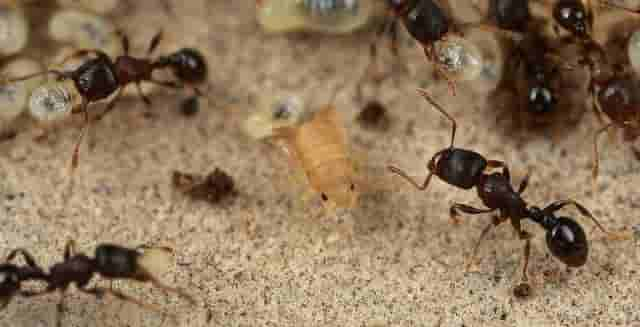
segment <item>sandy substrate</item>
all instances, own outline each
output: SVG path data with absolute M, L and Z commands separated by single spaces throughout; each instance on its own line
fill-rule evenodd
M 165 15 L 153 1 L 140 1 L 115 15 L 117 23 L 132 37 L 132 53 L 143 53 L 149 39 L 162 27 L 166 36 L 158 51 L 168 51 L 184 46 L 196 46 L 205 52 L 210 65 L 210 99 L 195 118 L 185 118 L 177 110 L 180 97 L 170 92 L 154 91 L 153 118 L 144 118 L 145 105 L 135 97 L 125 98 L 114 112 L 92 127 L 94 148 L 84 145 L 72 195 L 66 195 L 71 150 L 79 131 L 76 127 L 57 130 L 43 143 L 33 142 L 31 129 L 0 145 L 0 256 L 16 247 L 28 248 L 45 267 L 61 259 L 65 242 L 72 237 L 90 255 L 97 243 L 110 242 L 133 246 L 144 243 L 168 245 L 175 249 L 177 264 L 161 277 L 166 282 L 189 290 L 199 301 L 194 308 L 174 296 L 136 283 L 116 282 L 117 289 L 178 314 L 178 322 L 108 297 L 99 301 L 73 290 L 69 292 L 63 326 L 437 326 L 528 326 L 640 326 L 639 242 L 633 241 L 608 242 L 589 220 L 578 218 L 591 240 L 590 260 L 584 267 L 569 271 L 548 253 L 542 228 L 526 222 L 523 226 L 535 236 L 529 270 L 534 293 L 527 301 L 512 297 L 512 287 L 520 280 L 522 245 L 507 224 L 497 229 L 481 247 L 478 267 L 465 272 L 464 265 L 482 228 L 490 221 L 490 215 L 462 216 L 462 224 L 454 227 L 448 220 L 449 207 L 454 201 L 482 206 L 473 191 L 459 191 L 436 180 L 427 192 L 421 192 L 383 170 L 392 162 L 416 176 L 425 176 L 425 162 L 449 141 L 449 125 L 414 92 L 417 86 L 427 86 L 460 122 L 457 144 L 509 163 L 517 183 L 529 169 L 533 174 L 525 199 L 541 206 L 558 199 L 573 198 L 584 204 L 611 230 L 630 230 L 638 221 L 640 166 L 627 145 L 603 140 L 600 194 L 590 193 L 591 136 L 598 123 L 590 112 L 556 138 L 505 131 L 500 122 L 504 109 L 487 103 L 485 94 L 473 92 L 473 84 L 460 84 L 456 98 L 447 95 L 446 83 L 434 83 L 419 50 L 403 42 L 403 56 L 408 61 L 409 73 L 400 72 L 377 86 L 370 84 L 364 89 L 366 97 L 375 96 L 391 109 L 392 129 L 384 133 L 363 129 L 353 121 L 360 105 L 354 100 L 355 82 L 367 64 L 367 46 L 372 35 L 364 32 L 349 36 L 265 35 L 255 23 L 253 1 L 193 0 L 175 8 L 177 19 Z M 243 135 L 239 125 L 261 97 L 279 93 L 298 94 L 319 104 L 340 86 L 335 103 L 345 118 L 353 150 L 367 176 L 359 207 L 343 222 L 323 214 L 318 201 L 300 205 L 300 186 L 290 185 L 292 172 L 285 157 L 272 146 L 254 142 Z M 235 178 L 239 197 L 216 206 L 187 199 L 171 190 L 170 180 L 172 170 L 206 173 L 219 166 Z M 0 327 L 52 326 L 58 297 L 54 294 L 34 299 L 15 299 L 0 316 Z M 392 58 L 383 50 L 383 60 L 391 66 Z M 568 208 L 563 213 L 577 217 L 579 212 Z

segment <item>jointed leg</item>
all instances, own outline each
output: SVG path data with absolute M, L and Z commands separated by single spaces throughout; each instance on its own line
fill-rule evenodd
M 59 301 L 57 305 L 56 320 L 56 326 L 58 327 L 62 327 L 62 316 L 64 312 L 65 308 L 65 295 L 66 289 L 63 289 L 59 291 L 60 297 Z
M 81 57 L 85 57 L 91 54 L 93 54 L 97 56 L 107 56 L 107 54 L 100 50 L 96 49 L 78 49 L 67 56 L 61 61 L 57 64 L 60 66 L 64 65 L 66 63 L 70 60 L 75 59 Z
M 445 79 L 447 82 L 452 95 L 456 97 L 456 86 L 455 82 L 448 73 L 443 70 L 435 54 L 433 45 L 424 46 L 424 52 L 426 57 L 428 61 L 435 64 L 436 73 Z
M 398 175 L 406 180 L 410 183 L 416 188 L 420 190 L 425 190 L 428 186 L 430 181 L 433 174 L 433 172 L 429 172 L 429 173 L 422 184 L 418 184 L 413 178 L 409 177 L 407 173 L 398 168 L 394 166 L 388 166 L 388 169 L 393 173 Z
M 161 313 L 164 313 L 158 306 L 141 301 L 116 290 L 108 289 L 100 287 L 94 287 L 89 289 L 83 288 L 78 288 L 83 292 L 94 296 L 100 300 L 105 294 L 110 294 L 123 301 L 133 303 L 139 306 L 149 310 Z
M 502 217 L 500 218 L 496 216 L 494 216 L 493 218 L 492 216 L 492 221 L 484 228 L 475 244 L 473 248 L 471 257 L 468 263 L 466 268 L 468 269 L 470 266 L 474 264 L 477 254 L 480 245 L 490 230 L 497 226 L 506 220 L 506 217 Z
M 72 156 L 72 161 L 71 168 L 72 172 L 77 168 L 79 160 L 79 150 L 83 139 L 89 128 L 90 124 L 88 108 L 88 102 L 83 99 L 81 106 L 81 110 L 83 114 L 84 118 L 84 125 L 78 138 L 76 142 Z
M 115 107 L 115 105 L 120 98 L 123 92 L 124 88 L 125 87 L 121 87 L 117 92 L 117 93 L 107 105 L 105 109 L 99 114 L 94 117 L 94 121 L 98 121 L 102 119 L 106 114 L 112 111 Z
M 10 83 L 22 81 L 26 80 L 43 75 L 52 74 L 56 75 L 56 78 L 60 80 L 63 79 L 67 78 L 67 74 L 64 72 L 56 70 L 45 70 L 47 71 L 43 71 L 14 78 L 2 79 L 0 82 L 2 85 Z
M 129 54 L 130 44 L 128 36 L 121 30 L 117 30 L 116 33 L 121 39 L 121 44 L 123 49 L 124 55 L 128 55 Z
M 614 239 L 625 239 L 629 238 L 629 235 L 625 235 L 621 233 L 615 233 L 607 231 L 599 222 L 590 212 L 590 211 L 583 206 L 579 203 L 573 200 L 561 200 L 554 202 L 542 210 L 548 213 L 553 213 L 558 210 L 562 209 L 565 205 L 573 205 L 579 210 L 581 214 L 591 219 L 601 231 L 608 235 Z
M 474 215 L 477 214 L 489 213 L 495 210 L 496 209 L 480 209 L 470 206 L 463 204 L 458 203 L 454 203 L 450 208 L 450 221 L 451 219 L 454 224 L 459 224 L 458 214 L 458 210 L 468 214 Z
M 72 240 L 67 241 L 64 251 L 64 260 L 67 260 L 71 258 L 75 253 L 75 240 L 71 239 Z
M 530 172 L 527 172 L 527 173 L 521 182 L 518 188 L 518 193 L 521 194 L 525 191 L 528 185 L 530 177 Z
M 599 164 L 598 143 L 598 139 L 600 135 L 610 128 L 614 126 L 614 124 L 613 123 L 609 123 L 600 129 L 594 134 L 593 145 L 593 158 L 592 179 L 594 191 L 596 190 L 596 181 L 598 176 Z
M 160 41 L 162 40 L 163 34 L 162 30 L 160 30 L 154 35 L 151 41 L 147 50 L 147 54 L 148 56 L 152 54 L 157 47 Z
M 147 107 L 150 107 L 152 103 L 151 102 L 150 98 L 144 94 L 143 90 L 142 90 L 140 82 L 136 83 L 138 94 L 143 101 Z
M 184 87 L 184 85 L 176 83 L 177 82 L 171 81 L 165 81 L 152 79 L 147 81 L 148 82 L 168 88 L 177 89 L 183 89 Z
M 21 248 L 17 248 L 17 249 L 12 250 L 7 257 L 6 262 L 11 262 L 18 254 L 22 255 L 23 258 L 26 263 L 31 267 L 35 268 L 39 268 L 35 262 L 35 260 L 31 254 L 25 249 Z
M 418 91 L 425 99 L 428 102 L 437 110 L 447 118 L 452 123 L 451 142 L 450 147 L 453 147 L 457 126 L 457 124 L 454 118 L 447 113 L 445 109 L 432 98 L 431 97 L 425 89 L 418 89 Z
M 487 168 L 502 168 L 502 173 L 506 178 L 509 181 L 511 181 L 510 171 L 508 167 L 504 162 L 496 160 L 488 160 L 487 163 Z
M 191 305 L 195 305 L 196 303 L 195 299 L 192 296 L 181 289 L 168 286 L 162 283 L 154 277 L 149 275 L 150 281 L 154 286 L 163 290 L 167 292 L 174 293 L 187 300 Z

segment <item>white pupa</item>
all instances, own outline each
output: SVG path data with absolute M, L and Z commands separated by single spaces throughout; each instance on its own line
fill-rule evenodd
M 95 14 L 72 9 L 64 9 L 54 13 L 50 19 L 49 24 L 49 34 L 52 39 L 63 43 L 67 43 L 79 49 L 99 49 L 112 56 L 115 56 L 120 53 L 120 39 L 118 38 L 114 24 L 105 18 Z
M 33 91 L 29 99 L 29 115 L 40 123 L 48 124 L 57 122 L 67 118 L 72 114 L 73 108 L 77 107 L 81 104 L 82 98 L 75 86 L 71 79 L 62 81 L 50 81 L 40 86 Z
M 0 55 L 6 56 L 15 54 L 20 52 L 27 44 L 29 36 L 29 25 L 27 19 L 23 10 L 16 6 L 0 5 Z

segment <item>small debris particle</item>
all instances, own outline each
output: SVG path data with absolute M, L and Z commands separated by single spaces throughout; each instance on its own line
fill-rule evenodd
M 356 119 L 362 126 L 366 128 L 379 130 L 384 131 L 388 130 L 390 125 L 390 121 L 386 107 L 382 104 L 375 100 L 367 102 L 358 115 Z
M 526 298 L 530 296 L 531 294 L 531 288 L 529 284 L 527 283 L 521 283 L 515 287 L 513 291 L 515 297 L 520 298 Z
M 216 168 L 213 172 L 209 173 L 206 177 L 199 175 L 174 171 L 172 175 L 172 183 L 175 188 L 185 194 L 194 199 L 208 201 L 209 203 L 216 204 L 228 197 L 234 197 L 238 194 L 235 188 L 235 184 L 233 178 L 220 169 Z

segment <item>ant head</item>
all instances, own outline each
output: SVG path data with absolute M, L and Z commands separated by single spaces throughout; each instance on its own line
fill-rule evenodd
M 180 80 L 185 82 L 196 83 L 202 82 L 206 79 L 207 71 L 208 70 L 205 57 L 201 52 L 193 48 L 184 48 L 166 57 L 163 57 L 158 60 L 159 65 L 169 66 Z
M 547 245 L 553 255 L 568 266 L 573 267 L 578 267 L 584 265 L 588 256 L 588 245 L 585 233 L 582 227 L 572 219 L 567 217 L 548 217 L 549 224 L 547 229 L 546 238 Z
M 544 114 L 548 113 L 553 112 L 556 103 L 556 99 L 553 94 L 552 90 L 545 86 L 537 85 L 529 89 L 528 98 L 527 96 L 528 105 L 527 107 L 529 111 L 534 114 Z
M 0 267 L 0 310 L 4 309 L 8 305 L 12 298 L 19 289 L 20 287 L 20 278 L 19 274 L 18 269 L 15 265 L 9 264 L 2 264 Z
M 581 0 L 560 0 L 555 5 L 553 9 L 553 16 L 558 24 L 576 36 L 582 38 L 589 38 L 589 32 L 588 23 L 590 19 L 586 9 Z

